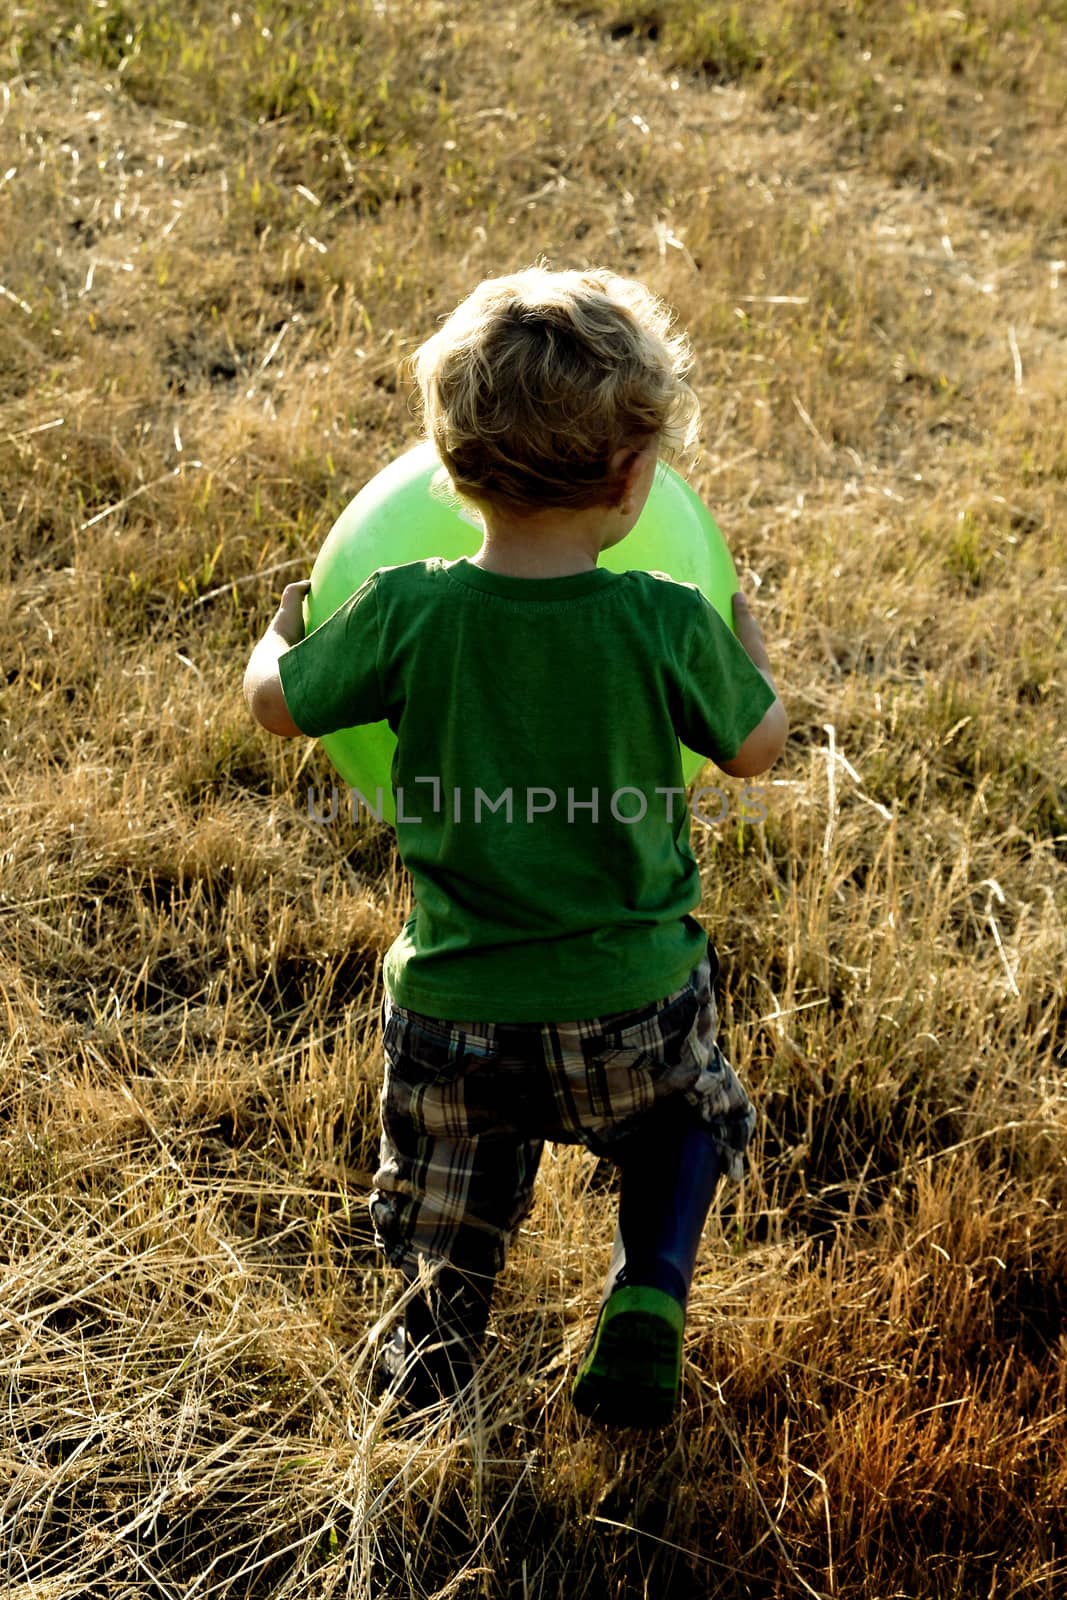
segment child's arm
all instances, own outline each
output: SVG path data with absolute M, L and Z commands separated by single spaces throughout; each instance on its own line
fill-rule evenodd
M 253 649 L 244 677 L 244 697 L 249 710 L 257 722 L 268 731 L 282 737 L 297 737 L 303 733 L 292 719 L 285 701 L 278 667 L 279 657 L 304 637 L 303 601 L 310 585 L 308 580 L 286 585 L 277 611 L 268 628 Z
M 743 778 L 759 775 L 773 765 L 784 747 L 788 731 L 788 719 L 784 708 L 778 697 L 761 631 L 742 594 L 733 595 L 733 610 L 736 635 L 755 666 L 775 693 L 775 699 L 757 726 L 744 741 L 732 759 L 715 763 L 728 775 Z

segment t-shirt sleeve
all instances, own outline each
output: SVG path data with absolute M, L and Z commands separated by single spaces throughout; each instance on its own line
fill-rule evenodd
M 376 573 L 371 575 L 332 615 L 279 658 L 279 672 L 286 705 L 294 722 L 304 734 L 316 738 L 343 728 L 383 720 L 386 714 L 378 667 L 380 631 Z
M 694 604 L 683 653 L 684 668 L 679 681 L 676 730 L 684 745 L 719 762 L 731 760 L 777 698 L 734 633 L 702 593 L 693 589 Z

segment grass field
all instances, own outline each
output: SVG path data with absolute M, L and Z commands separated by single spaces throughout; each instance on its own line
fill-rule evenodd
M 1067 578 L 1067 5 L 971 0 L 943 9 L 890 0 L 677 0 L 450 0 L 24 0 L 0 17 L 0 564 L 6 613 L 1 700 L 5 817 L 0 874 L 0 1587 L 10 1600 L 405 1600 L 460 1597 L 1053 1600 L 1067 1586 L 1067 725 L 1064 676 Z M 575 1150 L 554 1151 L 501 1288 L 478 1428 L 398 1424 L 370 1392 L 371 1334 L 396 1292 L 375 1256 L 364 1205 L 376 1154 L 378 964 L 405 915 L 407 888 L 385 829 L 308 821 L 305 790 L 330 778 L 316 746 L 268 740 L 248 719 L 239 689 L 249 647 L 357 487 L 418 435 L 403 361 L 472 284 L 543 255 L 557 266 L 601 264 L 641 277 L 671 301 L 693 338 L 705 429 L 690 475 L 725 531 L 765 633 L 794 728 L 760 827 L 697 829 L 707 925 L 719 947 L 725 1044 L 761 1111 L 752 1171 L 710 1219 L 689 1322 L 684 1406 L 674 1427 L 650 1437 L 594 1429 L 571 1412 L 567 1387 L 590 1326 L 614 1226 L 610 1177 Z

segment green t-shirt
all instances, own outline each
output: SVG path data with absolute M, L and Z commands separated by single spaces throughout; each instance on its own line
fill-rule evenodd
M 646 1004 L 680 987 L 705 950 L 706 936 L 691 914 L 700 902 L 699 870 L 692 854 L 678 740 L 714 759 L 730 760 L 775 699 L 735 636 L 696 587 L 637 570 L 619 574 L 601 569 L 545 580 L 501 576 L 460 560 L 432 559 L 377 571 L 330 618 L 280 658 L 281 681 L 289 712 L 301 731 L 314 738 L 356 724 L 386 720 L 398 739 L 391 780 L 397 795 L 397 844 L 414 886 L 415 909 L 385 958 L 385 982 L 396 1004 L 448 1020 L 523 1022 L 574 1020 Z

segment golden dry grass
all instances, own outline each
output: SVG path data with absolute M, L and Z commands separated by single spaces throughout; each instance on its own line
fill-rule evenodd
M 1067 14 L 1061 4 L 989 0 L 941 11 L 897 3 L 469 4 L 40 1 L 0 19 L 0 552 L 5 590 L 0 1095 L 1 1581 L 18 1599 L 489 1596 L 1051 1597 L 1067 1581 L 1067 1163 L 1064 652 Z M 272 743 L 249 723 L 238 692 L 245 656 L 286 576 L 302 572 L 357 486 L 415 436 L 402 359 L 475 280 L 544 254 L 559 265 L 601 263 L 642 276 L 676 305 L 697 349 L 706 445 L 693 470 L 756 596 L 795 729 L 762 828 L 698 833 L 728 1046 L 762 1111 L 752 1176 L 712 1217 L 692 1302 L 684 1411 L 666 1434 L 645 1440 L 590 1428 L 567 1405 L 612 1232 L 611 1187 L 577 1151 L 554 1151 L 502 1288 L 478 1426 L 398 1425 L 371 1394 L 369 1334 L 393 1302 L 364 1218 L 376 1140 L 378 962 L 403 916 L 406 889 L 385 832 L 309 823 L 303 795 L 329 773 L 316 749 Z

